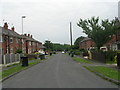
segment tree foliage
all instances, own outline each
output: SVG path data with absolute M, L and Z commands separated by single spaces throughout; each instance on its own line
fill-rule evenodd
M 68 51 L 70 49 L 70 45 L 66 44 L 62 45 L 64 44 L 57 43 L 54 43 L 53 46 L 53 50 L 56 51 L 65 51 L 63 50 Z
M 46 51 L 64 51 L 62 50 L 68 51 L 70 47 L 70 45 L 66 44 L 54 43 L 53 43 L 50 41 L 46 40 L 44 44 L 45 48 L 46 46 Z
M 81 18 L 77 24 L 77 25 L 83 29 L 83 33 L 87 34 L 89 38 L 90 38 L 95 42 L 96 46 L 97 48 L 98 46 L 98 49 L 106 43 L 111 39 L 113 34 L 115 34 L 117 26 L 116 25 L 115 20 L 111 20 L 111 21 L 107 19 L 103 20 L 100 22 L 99 17 L 92 17 L 91 19 L 87 19 L 83 20 Z
M 53 43 L 50 41 L 46 40 L 44 44 L 44 46 L 45 46 L 47 51 L 51 51 L 53 48 Z

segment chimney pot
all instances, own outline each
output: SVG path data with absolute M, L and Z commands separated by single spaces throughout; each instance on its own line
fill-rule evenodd
M 26 34 L 23 35 L 28 36 Z
M 7 22 L 5 23 L 4 24 L 4 28 L 8 30 L 8 26 Z
M 28 34 L 28 37 L 30 37 L 30 34 Z
M 13 27 L 10 29 L 13 31 L 16 29 Z

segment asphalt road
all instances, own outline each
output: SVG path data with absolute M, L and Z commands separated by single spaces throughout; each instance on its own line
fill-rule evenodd
M 2 85 L 3 85 L 3 88 L 118 88 L 118 86 L 112 83 L 105 80 L 104 80 L 98 76 L 82 67 L 83 66 L 74 61 L 67 55 L 59 53 L 51 57 L 43 62 L 36 65 L 15 75 L 12 77 L 4 81 Z

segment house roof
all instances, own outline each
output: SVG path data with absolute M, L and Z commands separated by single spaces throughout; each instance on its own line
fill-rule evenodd
M 6 35 L 12 36 L 13 37 L 24 38 L 29 41 L 33 41 L 35 42 L 42 43 L 38 41 L 33 38 L 23 35 L 21 35 L 16 32 L 9 29 L 8 30 L 3 27 L 0 26 L 0 33 Z
M 43 48 L 47 48 L 46 47 L 42 45 L 40 48 L 45 49 Z
M 42 43 L 38 41 L 33 38 L 23 35 L 21 35 L 21 37 L 26 39 L 28 41 L 33 41 L 35 42 Z
M 7 31 L 4 27 L 0 27 L 2 29 L 0 29 L 2 34 L 11 36 L 15 37 L 22 38 L 18 33 L 9 29 Z
M 85 37 L 81 42 L 88 41 L 86 40 L 91 40 L 91 38 Z

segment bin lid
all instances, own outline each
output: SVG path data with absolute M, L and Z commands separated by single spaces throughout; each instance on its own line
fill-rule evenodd
M 25 58 L 29 58 L 26 56 L 22 56 L 21 59 Z

